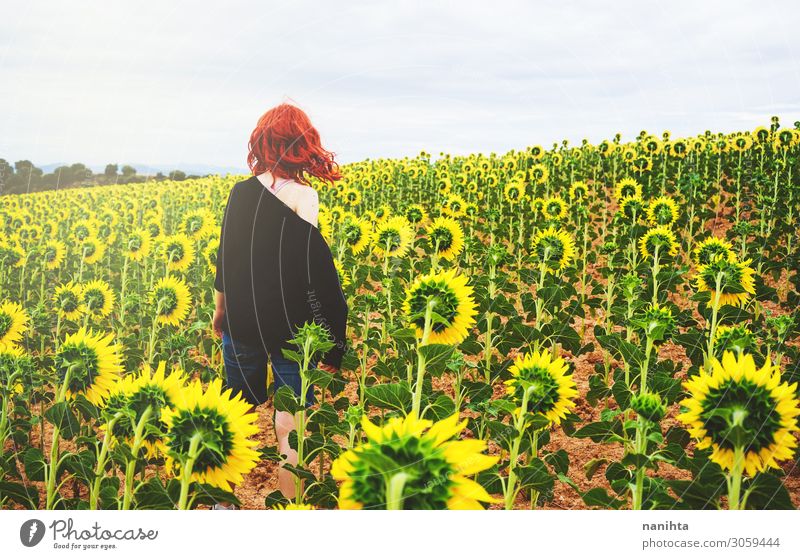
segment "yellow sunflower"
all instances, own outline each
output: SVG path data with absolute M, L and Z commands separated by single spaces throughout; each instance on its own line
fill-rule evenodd
M 415 328 L 417 336 L 420 340 L 424 336 L 426 312 L 428 308 L 439 317 L 432 321 L 427 343 L 456 345 L 462 342 L 469 334 L 469 330 L 474 326 L 477 310 L 473 297 L 473 288 L 467 284 L 467 277 L 456 274 L 455 269 L 419 276 L 407 289 L 403 308 L 404 312 Z
M 411 510 L 482 509 L 481 502 L 496 502 L 483 487 L 469 478 L 497 463 L 497 458 L 483 454 L 487 446 L 485 441 L 472 439 L 460 440 L 456 439 L 466 426 L 467 420 L 459 422 L 458 413 L 435 423 L 410 415 L 404 418 L 392 417 L 382 427 L 371 423 L 366 416 L 362 418 L 362 427 L 369 441 L 351 450 L 346 451 L 333 462 L 331 473 L 335 480 L 342 482 L 339 493 L 339 508 L 344 509 L 402 509 Z
M 697 266 L 708 264 L 718 257 L 721 257 L 727 260 L 736 260 L 737 257 L 730 242 L 716 237 L 711 237 L 704 240 L 697 245 L 693 251 L 693 261 Z
M 254 449 L 259 443 L 252 438 L 260 430 L 256 424 L 258 415 L 250 412 L 251 406 L 238 395 L 232 396 L 231 389 L 223 390 L 221 379 L 214 379 L 204 392 L 199 380 L 194 381 L 177 393 L 173 407 L 162 410 L 161 418 L 167 428 L 165 440 L 169 455 L 167 467 L 170 471 L 176 466 L 176 462 L 187 463 L 194 440 L 197 454 L 193 463 L 191 479 L 230 491 L 232 484 L 240 484 L 246 474 L 250 472 L 260 460 L 259 455 Z
M 347 188 L 343 193 L 343 197 L 347 204 L 352 207 L 357 206 L 361 203 L 362 199 L 361 192 L 353 188 Z
M 374 251 L 380 257 L 386 256 L 391 257 L 402 257 L 407 253 L 414 239 L 414 231 L 406 218 L 401 216 L 396 216 L 378 221 L 373 237 Z
M 105 254 L 106 248 L 105 243 L 92 235 L 81 240 L 78 244 L 78 251 L 82 256 L 86 264 L 94 264 L 101 260 Z
M 159 280 L 152 289 L 150 295 L 150 301 L 157 315 L 157 320 L 160 324 L 178 326 L 185 320 L 191 308 L 192 299 L 189 288 L 183 279 L 172 276 L 168 276 Z
M 120 348 L 116 345 L 112 334 L 95 333 L 82 327 L 76 333 L 67 335 L 54 357 L 54 366 L 59 380 L 58 386 L 66 385 L 67 389 L 65 394 L 68 399 L 81 393 L 87 400 L 99 406 L 110 393 L 123 370 Z
M 181 233 L 194 240 L 205 239 L 215 234 L 216 230 L 216 221 L 213 213 L 206 209 L 199 209 L 188 212 L 181 220 L 180 227 Z
M 124 255 L 134 262 L 141 262 L 149 255 L 152 241 L 149 230 L 144 229 L 136 229 L 129 234 L 124 246 L 123 251 Z
M 66 252 L 66 247 L 64 243 L 58 240 L 49 240 L 44 245 L 42 255 L 43 261 L 47 270 L 54 270 L 60 267 L 64 260 Z
M 519 180 L 511 180 L 506 185 L 504 189 L 504 199 L 512 206 L 520 203 L 524 201 L 526 197 L 525 190 L 525 186 L 523 182 Z
M 660 226 L 649 229 L 639 240 L 639 246 L 642 256 L 647 259 L 653 258 L 657 250 L 660 257 L 673 256 L 677 255 L 679 247 L 675 235 L 669 227 L 665 226 Z
M 272 510 L 317 510 L 314 506 L 307 504 L 303 504 L 301 505 L 293 503 L 289 503 L 285 505 L 276 505 L 272 507 Z
M 698 440 L 697 449 L 712 448 L 711 460 L 727 470 L 733 469 L 736 446 L 744 453 L 744 471 L 751 476 L 768 468 L 779 468 L 777 461 L 793 459 L 797 443 L 795 434 L 798 430 L 797 418 L 800 413 L 800 404 L 796 397 L 797 384 L 782 382 L 779 368 L 768 361 L 758 370 L 752 356 L 746 354 L 738 356 L 731 352 L 725 352 L 721 361 L 713 358 L 710 373 L 701 368 L 700 373 L 683 384 L 690 396 L 681 402 L 682 411 L 676 418 L 689 426 L 688 432 Z
M 10 345 L 15 344 L 21 339 L 23 334 L 27 328 L 30 318 L 21 305 L 11 301 L 5 300 L 0 303 L 0 345 Z
M 464 248 L 464 233 L 459 223 L 453 219 L 448 217 L 437 217 L 427 229 L 427 235 L 431 245 L 431 248 L 435 250 L 441 258 L 449 261 L 453 261 L 460 255 Z
M 216 274 L 219 245 L 219 239 L 216 238 L 209 241 L 207 245 L 202 252 L 204 258 L 212 275 Z
M 111 312 L 115 303 L 116 298 L 114 293 L 106 282 L 101 280 L 94 280 L 81 285 L 81 297 L 83 310 L 91 316 L 97 318 L 106 318 Z
M 53 298 L 55 309 L 60 317 L 70 321 L 77 321 L 83 314 L 85 310 L 80 286 L 70 282 L 56 287 Z
M 719 304 L 726 305 L 743 306 L 751 296 L 755 294 L 754 270 L 749 265 L 751 261 L 730 260 L 718 255 L 710 263 L 698 266 L 695 278 L 696 288 L 700 291 L 710 291 L 711 302 L 715 301 L 717 289 L 717 282 L 719 279 L 720 295 Z
M 615 184 L 614 197 L 619 201 L 620 201 L 628 197 L 634 197 L 641 198 L 642 194 L 642 186 L 639 182 L 632 178 L 624 178 Z
M 546 166 L 542 164 L 536 164 L 531 167 L 529 171 L 529 176 L 532 183 L 539 184 L 544 184 L 549 177 L 549 172 Z
M 560 196 L 554 196 L 545 200 L 543 208 L 544 214 L 546 218 L 556 221 L 564 219 L 567 215 L 568 205 Z
M 447 199 L 443 208 L 442 213 L 450 216 L 456 218 L 463 216 L 465 212 L 466 202 L 462 197 L 456 194 L 450 194 Z
M 423 224 L 428 221 L 428 214 L 425 209 L 421 205 L 417 204 L 412 204 L 407 207 L 404 213 L 407 220 L 414 225 Z
M 676 222 L 679 216 L 679 209 L 677 204 L 670 197 L 662 196 L 651 201 L 647 208 L 647 218 L 651 225 L 664 226 L 669 226 Z
M 368 245 L 372 235 L 370 222 L 366 220 L 355 217 L 346 220 L 342 226 L 341 233 L 346 243 L 350 248 L 353 255 L 360 255 Z
M 164 238 L 161 248 L 162 255 L 167 261 L 167 269 L 170 271 L 186 271 L 194 260 L 195 252 L 193 244 L 189 238 L 183 234 L 177 234 Z
M 538 231 L 532 240 L 531 253 L 534 261 L 543 263 L 548 270 L 554 273 L 558 272 L 569 266 L 573 261 L 575 254 L 574 242 L 571 236 L 567 232 L 562 229 L 551 226 L 546 229 Z
M 148 423 L 163 432 L 167 427 L 162 420 L 163 411 L 172 407 L 179 397 L 186 383 L 185 373 L 179 368 L 174 368 L 166 375 L 166 363 L 161 361 L 154 372 L 146 362 L 137 374 L 129 374 L 123 377 L 112 390 L 107 399 L 105 408 L 106 416 L 112 416 L 119 411 L 133 411 L 130 415 L 126 414 L 114 424 L 113 434 L 117 439 L 124 440 L 133 439 L 136 428 L 147 408 L 150 407 L 150 418 Z M 156 432 L 146 432 L 144 442 L 148 458 L 166 455 L 167 448 L 161 436 Z M 108 429 L 108 423 L 101 428 Z
M 552 423 L 559 424 L 575 405 L 574 399 L 578 393 L 576 384 L 568 371 L 570 366 L 560 357 L 554 359 L 549 351 L 539 352 L 537 351 L 518 356 L 509 368 L 511 378 L 505 381 L 506 392 L 518 406 L 517 413 L 522 412 L 521 406 L 524 398 L 527 406 L 525 413 L 542 414 Z
M 574 203 L 582 200 L 586 198 L 588 194 L 588 187 L 586 183 L 582 181 L 576 181 L 572 183 L 569 189 L 569 197 L 570 201 Z

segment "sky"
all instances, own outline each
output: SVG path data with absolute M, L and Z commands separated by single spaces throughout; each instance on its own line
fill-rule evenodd
M 422 150 L 458 154 L 500 152 L 568 139 L 575 144 L 584 138 L 596 143 L 619 132 L 631 140 L 641 129 L 678 135 L 751 129 L 777 114 L 786 126 L 800 119 L 800 39 L 793 28 L 800 19 L 800 3 L 793 1 L 594 1 L 389 2 L 251 1 L 62 1 L 18 2 L 0 21 L 0 159 L 29 159 L 38 164 L 78 161 L 92 165 L 130 162 L 171 167 L 199 165 L 246 170 L 247 140 L 260 114 L 275 104 L 290 100 L 308 112 L 326 144 L 343 163 L 368 158 L 414 156 Z

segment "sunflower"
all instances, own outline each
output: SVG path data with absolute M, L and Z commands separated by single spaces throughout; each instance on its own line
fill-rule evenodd
M 464 248 L 464 233 L 459 223 L 452 218 L 444 217 L 437 217 L 427 229 L 427 235 L 431 246 L 441 258 L 449 261 L 453 261 L 460 255 Z
M 665 226 L 660 226 L 649 229 L 639 240 L 639 246 L 641 254 L 645 258 L 653 258 L 657 249 L 660 257 L 671 256 L 677 255 L 679 247 L 675 235 L 669 227 Z
M 587 197 L 588 191 L 588 187 L 586 183 L 582 181 L 576 181 L 572 183 L 569 189 L 569 197 L 570 201 L 574 203 L 583 200 Z
M 120 380 L 108 396 L 105 409 L 107 416 L 111 416 L 120 411 L 134 412 L 114 424 L 113 435 L 119 439 L 132 439 L 137 425 L 148 406 L 151 410 L 149 423 L 162 432 L 167 428 L 161 418 L 164 410 L 172 407 L 179 397 L 186 382 L 185 373 L 179 368 L 173 368 L 169 375 L 166 374 L 166 363 L 161 361 L 154 372 L 146 362 L 138 373 L 127 375 Z M 158 432 L 146 432 L 144 442 L 148 458 L 166 454 L 167 448 Z M 102 428 L 108 428 L 107 424 Z
M 487 445 L 485 441 L 472 439 L 464 440 L 454 439 L 466 426 L 467 420 L 459 422 L 458 413 L 435 423 L 418 419 L 413 414 L 404 418 L 392 417 L 380 427 L 370 422 L 366 415 L 362 419 L 362 427 L 368 439 L 365 443 L 340 455 L 332 464 L 331 473 L 334 479 L 342 482 L 339 493 L 339 508 L 344 509 L 376 509 L 399 508 L 410 510 L 482 509 L 480 502 L 496 502 L 482 486 L 469 478 L 494 465 L 498 458 L 482 454 Z
M 149 255 L 151 244 L 150 232 L 145 229 L 136 229 L 129 234 L 123 250 L 124 255 L 133 262 L 141 262 Z
M 343 193 L 343 197 L 346 202 L 349 206 L 357 206 L 361 203 L 362 199 L 361 192 L 353 188 L 347 188 Z
M 517 180 L 511 180 L 506 185 L 504 189 L 504 198 L 512 206 L 520 203 L 526 199 L 524 182 Z
M 25 264 L 26 260 L 26 254 L 19 242 L 11 239 L 4 240 L 0 237 L 0 264 L 6 267 L 19 268 Z
M 755 130 L 752 131 L 751 135 L 754 141 L 759 144 L 764 144 L 768 143 L 771 136 L 770 130 L 762 126 L 758 126 Z
M 543 211 L 546 218 L 556 221 L 564 219 L 567 215 L 568 205 L 560 196 L 554 196 L 556 197 L 551 197 L 546 200 L 543 207 Z
M 645 138 L 642 144 L 642 146 L 645 152 L 646 153 L 651 156 L 660 154 L 663 149 L 663 144 L 660 139 L 652 135 Z
M 755 294 L 754 271 L 749 265 L 750 261 L 728 260 L 719 255 L 710 262 L 698 267 L 695 279 L 698 291 L 710 291 L 711 301 L 715 301 L 716 293 L 717 279 L 720 278 L 720 305 L 726 305 L 743 306 L 751 296 Z
M 350 248 L 353 255 L 359 255 L 368 246 L 371 236 L 371 225 L 369 221 L 355 217 L 345 221 L 341 229 L 341 233 L 345 241 Z
M 70 282 L 68 283 L 59 285 L 55 290 L 53 300 L 57 314 L 62 318 L 71 321 L 77 321 L 83 314 L 85 310 L 80 286 Z
M 632 197 L 641 198 L 642 194 L 642 186 L 639 182 L 632 178 L 624 178 L 615 185 L 614 196 L 620 203 L 624 198 Z
M 545 153 L 544 147 L 537 145 L 528 147 L 528 153 L 534 160 L 538 160 L 542 158 Z
M 460 196 L 456 194 L 450 194 L 447 199 L 442 212 L 455 218 L 463 216 L 465 211 L 466 201 Z
M 676 222 L 679 216 L 679 209 L 677 204 L 670 197 L 662 196 L 651 201 L 647 208 L 647 218 L 651 225 L 669 226 Z
M 208 209 L 199 209 L 188 212 L 181 220 L 179 228 L 181 233 L 194 240 L 198 240 L 207 238 L 213 235 L 216 229 L 216 224 L 214 216 Z
M 729 326 L 721 325 L 716 328 L 714 339 L 714 351 L 721 356 L 724 351 L 732 351 L 739 354 L 749 350 L 755 347 L 755 338 L 753 333 L 750 329 L 743 325 L 737 325 Z
M 567 232 L 562 229 L 551 226 L 546 229 L 537 232 L 532 241 L 531 253 L 535 261 L 544 263 L 547 269 L 554 273 L 558 272 L 569 266 L 574 258 L 575 254 L 574 242 L 571 236 Z
M 351 281 L 350 276 L 343 266 L 338 260 L 334 258 L 334 265 L 339 277 L 340 285 L 342 289 L 350 285 Z
M 108 284 L 104 281 L 100 280 L 94 280 L 81 286 L 81 293 L 82 307 L 85 312 L 91 316 L 97 318 L 104 318 L 109 315 L 115 302 L 115 295 Z
M 414 238 L 414 231 L 406 218 L 401 216 L 395 216 L 378 222 L 373 236 L 374 250 L 378 256 L 401 257 L 407 253 L 413 242 Z
M 732 138 L 732 147 L 734 151 L 741 153 L 748 151 L 752 146 L 753 142 L 753 138 L 749 135 L 740 135 Z
M 314 506 L 307 504 L 301 504 L 303 505 L 292 503 L 288 503 L 285 505 L 280 504 L 273 506 L 271 510 L 317 510 Z
M 30 318 L 21 305 L 5 299 L 5 301 L 0 302 L 0 345 L 10 345 L 15 344 L 20 340 L 27 327 Z
M 176 460 L 184 464 L 189 455 L 193 440 L 198 441 L 197 454 L 192 467 L 192 480 L 218 487 L 228 491 L 232 489 L 231 485 L 243 482 L 243 476 L 250 472 L 259 461 L 259 454 L 253 449 L 258 443 L 252 437 L 260 430 L 256 424 L 257 414 L 250 412 L 251 406 L 238 395 L 232 396 L 231 389 L 223 390 L 221 379 L 213 379 L 204 393 L 200 381 L 196 380 L 177 393 L 173 408 L 162 409 L 161 419 L 167 428 L 165 440 L 169 455 L 167 467 L 172 470 Z
M 422 206 L 418 204 L 412 204 L 407 207 L 404 214 L 407 220 L 411 223 L 415 225 L 425 223 L 428 218 L 428 214 Z
M 511 378 L 505 381 L 506 392 L 517 405 L 517 413 L 522 412 L 521 408 L 524 396 L 527 392 L 527 407 L 524 413 L 542 414 L 552 423 L 559 424 L 576 404 L 573 399 L 579 392 L 571 374 L 567 373 L 569 366 L 561 357 L 554 358 L 549 351 L 541 352 L 537 351 L 518 356 L 509 368 Z
M 113 334 L 96 333 L 81 327 L 75 334 L 67 335 L 64 341 L 58 349 L 54 358 L 55 370 L 61 386 L 66 381 L 66 397 L 71 398 L 79 394 L 95 405 L 100 405 L 113 388 L 123 370 L 120 348 L 114 344 Z
M 162 254 L 167 259 L 167 269 L 170 271 L 186 271 L 194 260 L 195 253 L 193 244 L 187 236 L 183 234 L 177 234 L 165 238 L 161 246 Z
M 653 165 L 652 160 L 648 157 L 644 155 L 637 155 L 630 163 L 632 169 L 639 173 L 643 173 L 651 170 Z
M 798 431 L 797 417 L 800 413 L 800 404 L 796 397 L 797 384 L 782 382 L 779 368 L 768 361 L 758 370 L 752 356 L 746 354 L 738 356 L 731 352 L 725 352 L 721 360 L 712 359 L 710 374 L 701 367 L 700 373 L 683 383 L 690 396 L 681 402 L 682 412 L 676 418 L 689 426 L 688 432 L 698 440 L 697 449 L 712 448 L 711 460 L 729 471 L 733 468 L 735 448 L 740 447 L 744 453 L 744 469 L 750 476 L 770 468 L 778 468 L 777 460 L 792 460 L 797 444 L 794 433 Z
M 191 296 L 189 288 L 183 279 L 172 276 L 168 276 L 161 279 L 155 284 L 150 293 L 150 300 L 157 313 L 157 321 L 161 324 L 174 326 L 178 326 L 184 321 L 190 310 L 191 306 Z
M 693 251 L 693 258 L 694 262 L 697 266 L 708 264 L 719 257 L 729 260 L 735 260 L 737 257 L 730 242 L 716 237 L 711 237 L 699 243 Z
M 529 174 L 530 180 L 536 184 L 544 184 L 549 177 L 549 172 L 546 166 L 542 164 L 537 164 L 530 167 Z
M 544 213 L 545 200 L 541 197 L 532 197 L 530 205 L 531 211 L 537 216 Z
M 45 242 L 43 248 L 42 257 L 46 270 L 54 270 L 60 267 L 64 260 L 66 249 L 66 245 L 62 242 L 56 239 Z
M 432 321 L 430 333 L 426 343 L 457 345 L 465 339 L 474 325 L 477 312 L 473 297 L 473 288 L 467 284 L 467 277 L 456 274 L 455 269 L 416 277 L 413 284 L 407 288 L 403 309 L 405 314 L 415 327 L 418 338 L 422 338 L 424 333 L 426 309 L 432 303 L 432 311 L 439 317 Z
M 96 237 L 90 236 L 81 240 L 78 244 L 78 249 L 86 264 L 94 264 L 101 260 L 105 253 L 106 247 L 104 243 Z
M 208 268 L 213 276 L 216 272 L 218 251 L 219 249 L 219 239 L 213 237 L 202 251 L 203 257 L 208 266 Z

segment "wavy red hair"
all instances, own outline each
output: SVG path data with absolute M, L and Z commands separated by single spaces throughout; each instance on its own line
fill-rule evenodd
M 328 182 L 332 182 L 341 178 L 338 166 L 334 159 L 335 154 L 322 147 L 319 134 L 304 111 L 295 106 L 284 103 L 269 110 L 261 117 L 251 135 L 248 145 L 248 165 L 255 176 L 270 170 L 274 177 L 290 178 L 302 184 L 309 185 L 309 176 Z

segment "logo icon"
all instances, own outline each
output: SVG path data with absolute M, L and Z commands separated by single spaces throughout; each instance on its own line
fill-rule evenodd
M 30 519 L 23 523 L 20 529 L 20 539 L 22 544 L 27 547 L 33 547 L 40 543 L 45 534 L 45 525 L 41 520 L 35 519 Z

